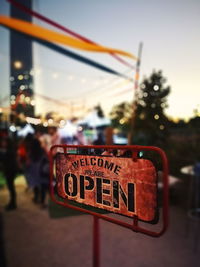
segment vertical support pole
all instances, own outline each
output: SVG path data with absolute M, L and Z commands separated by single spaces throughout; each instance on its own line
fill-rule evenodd
M 95 216 L 93 216 L 93 267 L 100 267 L 100 241 L 99 224 L 99 218 Z
M 137 107 L 138 90 L 137 91 L 138 87 L 139 77 L 140 67 L 141 59 L 143 43 L 141 42 L 139 45 L 137 61 L 136 66 L 135 78 L 134 91 L 134 96 L 132 110 L 131 127 L 130 132 L 128 138 L 128 142 L 130 146 L 132 143 L 133 135 L 133 131 L 135 119 L 136 105 Z

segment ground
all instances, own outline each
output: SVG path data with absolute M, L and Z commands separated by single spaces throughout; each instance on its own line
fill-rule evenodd
M 18 209 L 14 211 L 4 212 L 4 206 L 8 199 L 8 193 L 6 187 L 0 188 L 0 213 L 1 233 L 1 258 L 0 265 L 8 267 L 37 267 L 92 266 L 92 228 L 93 218 L 89 215 L 64 216 L 62 217 L 52 218 L 49 208 L 43 209 L 31 202 L 32 196 L 31 191 L 26 191 L 26 186 L 22 177 L 17 179 Z M 170 225 L 166 233 L 161 238 L 154 238 L 146 236 L 104 221 L 100 221 L 101 247 L 101 255 L 100 259 L 102 267 L 108 267 L 112 266 L 119 267 L 162 267 L 167 267 L 174 266 L 178 267 L 199 266 L 200 241 L 198 247 L 195 252 L 194 246 L 195 226 L 193 222 L 190 223 L 190 232 L 186 231 L 188 219 L 186 210 L 183 204 L 185 202 L 175 201 L 170 206 Z M 173 191 L 173 195 L 176 194 L 176 187 Z

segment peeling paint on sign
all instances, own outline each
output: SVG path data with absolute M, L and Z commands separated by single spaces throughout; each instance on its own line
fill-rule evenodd
M 157 205 L 157 176 L 155 168 L 151 161 L 144 159 L 138 159 L 134 161 L 132 158 L 127 158 L 104 156 L 97 156 L 77 155 L 58 153 L 56 156 L 56 172 L 57 190 L 60 197 L 88 205 L 94 207 L 103 209 L 112 212 L 131 217 L 136 215 L 140 220 L 147 221 L 152 221 L 155 217 Z

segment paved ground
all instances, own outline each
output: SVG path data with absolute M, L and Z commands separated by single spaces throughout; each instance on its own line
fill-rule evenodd
M 18 210 L 10 212 L 4 212 L 3 208 L 8 198 L 7 189 L 0 190 L 0 213 L 2 217 L 3 225 L 3 235 L 4 243 L 0 242 L 3 246 L 5 252 L 6 264 L 7 267 L 61 267 L 68 266 L 72 267 L 83 266 L 92 266 L 92 219 L 89 215 L 85 215 L 52 219 L 49 215 L 48 210 L 43 210 L 36 206 L 31 201 L 31 192 L 26 193 L 24 184 L 18 183 L 17 187 L 18 195 Z M 186 225 L 187 219 L 185 209 L 180 205 L 172 205 L 170 208 L 170 227 L 165 235 L 157 239 L 138 234 L 107 222 L 101 221 L 101 267 L 115 266 L 116 267 L 152 267 L 168 267 L 173 266 L 177 267 L 200 266 L 200 244 L 197 252 L 193 251 L 194 237 L 193 225 L 191 223 L 190 233 L 186 237 Z M 0 265 L 3 266 L 3 253 L 1 257 Z

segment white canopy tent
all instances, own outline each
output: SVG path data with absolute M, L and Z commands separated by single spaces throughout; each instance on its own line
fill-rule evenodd
M 76 135 L 77 131 L 77 129 L 76 125 L 75 125 L 70 121 L 68 120 L 66 124 L 63 128 L 59 129 L 59 131 L 58 132 L 61 138 L 65 138 L 67 137 L 71 138 Z
M 95 110 L 91 112 L 82 120 L 78 121 L 77 125 L 87 125 L 88 127 L 95 128 L 106 126 L 109 126 L 111 122 L 110 123 L 110 119 L 103 117 L 99 117 L 97 111 Z
M 29 124 L 27 124 L 23 127 L 25 128 L 23 128 L 17 132 L 17 135 L 20 137 L 25 137 L 29 134 L 34 134 L 35 132 L 34 128 Z

